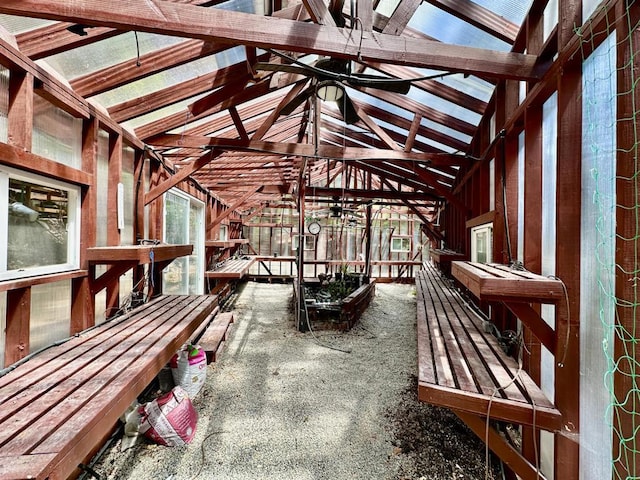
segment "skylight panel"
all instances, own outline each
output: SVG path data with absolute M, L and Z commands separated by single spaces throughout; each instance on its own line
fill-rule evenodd
M 494 13 L 517 25 L 521 25 L 532 4 L 531 0 L 480 0 L 472 0 L 472 2 L 494 12 Z
M 439 9 L 428 3 L 423 3 L 413 16 L 408 25 L 417 30 L 444 43 L 465 46 L 481 48 L 500 51 L 511 51 L 511 45 L 444 11 Z
M 155 92 L 214 71 L 245 60 L 245 49 L 241 47 L 234 47 L 214 55 L 201 58 L 190 62 L 119 87 L 96 96 L 97 101 L 107 108 L 122 102 Z
M 120 35 L 76 48 L 46 58 L 47 63 L 69 80 L 73 79 L 128 60 L 136 59 L 138 54 L 138 44 L 141 56 L 166 47 L 185 41 L 186 40 L 182 38 L 139 32 L 137 35 L 138 39 L 137 43 L 134 32 L 127 32 Z

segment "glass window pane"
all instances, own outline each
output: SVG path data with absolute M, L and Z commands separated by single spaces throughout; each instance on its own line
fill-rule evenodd
M 188 241 L 188 232 L 187 224 L 189 208 L 189 200 L 170 192 L 165 195 L 165 219 L 164 223 L 165 231 L 164 242 L 172 244 L 186 244 Z
M 64 190 L 45 186 L 21 180 L 9 178 L 8 207 L 9 211 L 8 222 L 7 270 L 17 270 L 43 266 L 63 264 L 67 262 L 68 240 L 67 222 L 69 206 L 68 192 Z

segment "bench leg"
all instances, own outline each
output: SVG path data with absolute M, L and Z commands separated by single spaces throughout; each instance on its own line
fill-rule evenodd
M 541 473 L 515 448 L 510 444 L 491 426 L 487 431 L 485 418 L 477 415 L 456 410 L 453 410 L 456 415 L 479 437 L 487 444 L 489 448 L 523 480 L 544 480 L 547 478 Z

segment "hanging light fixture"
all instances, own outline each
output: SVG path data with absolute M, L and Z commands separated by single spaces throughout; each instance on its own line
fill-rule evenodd
M 316 88 L 316 96 L 320 99 L 324 101 L 331 101 L 336 102 L 342 98 L 344 94 L 344 90 L 342 85 L 337 82 L 330 80 L 319 82 Z

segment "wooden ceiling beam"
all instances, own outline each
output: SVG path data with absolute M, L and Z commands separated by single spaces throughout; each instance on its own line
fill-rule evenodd
M 317 24 L 331 26 L 335 28 L 336 24 L 327 7 L 322 0 L 302 0 L 302 2 L 310 16 L 313 21 Z
M 141 126 L 135 129 L 136 136 L 145 141 L 151 137 L 176 128 L 187 125 L 192 122 L 220 112 L 231 107 L 262 96 L 269 93 L 270 89 L 268 81 L 263 81 L 245 89 L 240 93 L 220 103 L 214 108 L 199 115 L 192 115 L 188 108 L 168 116 Z
M 336 196 L 354 199 L 396 199 L 405 198 L 411 200 L 422 200 L 425 194 L 410 192 L 402 192 L 386 190 L 360 189 L 345 189 L 326 187 L 307 186 L 305 191 L 307 199 L 316 200 L 320 198 L 332 198 Z
M 247 200 L 252 196 L 258 192 L 262 187 L 249 189 L 245 194 L 234 202 L 233 205 L 229 206 L 227 210 L 224 211 L 215 218 L 207 227 L 207 231 L 211 230 L 217 226 L 237 209 Z
M 176 173 L 160 184 L 150 189 L 144 196 L 144 204 L 147 205 L 170 189 L 186 179 L 208 163 L 214 158 L 222 153 L 222 151 L 211 150 L 210 152 L 206 152 L 190 165 L 182 168 Z
M 217 107 L 230 99 L 235 97 L 242 92 L 246 90 L 246 86 L 251 79 L 251 75 L 245 71 L 244 74 L 238 77 L 237 81 L 226 83 L 218 89 L 194 102 L 187 107 L 193 117 L 201 117 L 215 109 Z
M 393 150 L 402 150 L 402 148 L 387 134 L 385 130 L 376 123 L 365 111 L 357 102 L 353 101 L 353 104 L 356 111 L 363 123 L 387 145 L 387 147 Z
M 71 83 L 73 88 L 81 95 L 86 97 L 99 94 L 123 85 L 189 62 L 215 54 L 230 48 L 228 44 L 223 45 L 218 42 L 210 42 L 199 40 L 186 40 L 175 45 L 154 51 L 140 57 L 140 67 L 135 59 L 125 61 L 88 74 L 75 79 Z M 274 13 L 274 16 L 289 19 L 296 19 L 301 5 L 294 6 Z
M 363 170 L 378 176 L 382 180 L 387 180 L 402 184 L 412 189 L 417 192 L 421 192 L 432 196 L 436 199 L 441 199 L 430 185 L 420 181 L 419 179 L 408 177 L 405 173 L 399 174 L 391 170 L 373 163 L 368 163 L 365 161 L 356 161 L 355 163 L 359 169 Z
M 474 136 L 477 126 L 427 106 L 412 99 L 405 95 L 396 94 L 372 88 L 362 88 L 358 87 L 357 90 L 402 109 L 406 110 L 415 114 L 419 112 L 423 117 L 428 118 L 432 121 L 440 124 L 469 136 Z
M 174 134 L 166 134 L 154 141 L 154 147 L 208 147 L 229 150 L 242 150 L 255 153 L 275 154 L 287 156 L 292 156 L 325 158 L 333 158 L 341 160 L 360 160 L 364 159 L 369 161 L 380 160 L 402 160 L 424 162 L 435 162 L 460 160 L 460 156 L 455 155 L 397 151 L 366 148 L 345 148 L 328 145 L 319 145 L 316 152 L 314 145 L 308 144 L 286 143 L 233 139 L 214 137 Z
M 87 28 L 85 31 L 86 35 L 81 36 L 66 29 L 77 24 L 66 22 L 59 22 L 54 24 L 50 25 L 16 35 L 16 39 L 21 51 L 33 60 L 37 60 L 66 51 L 77 48 L 122 34 L 124 32 L 113 28 L 103 27 L 99 27 Z
M 291 51 L 328 55 L 350 59 L 407 65 L 522 80 L 538 80 L 547 68 L 547 64 L 539 64 L 537 56 L 510 52 L 501 52 L 390 35 L 374 33 L 368 38 L 356 38 L 351 29 L 332 27 L 220 9 L 177 4 L 159 0 L 149 0 L 143 3 L 126 0 L 111 0 L 107 5 L 101 0 L 85 0 L 80 3 L 64 3 L 54 0 L 4 0 L 0 5 L 0 13 L 49 19 L 174 36 L 194 38 L 217 43 L 240 44 L 264 48 L 275 48 Z
M 277 119 L 281 114 L 282 109 L 288 105 L 302 90 L 308 84 L 308 80 L 306 78 L 295 83 L 291 89 L 284 96 L 273 111 L 264 121 L 255 132 L 251 135 L 252 140 L 259 140 L 263 138 L 271 127 L 272 127 Z
M 399 2 L 395 10 L 382 30 L 383 33 L 391 35 L 400 35 L 405 29 L 413 15 L 423 1 L 421 0 L 404 0 Z
M 418 113 L 415 113 L 411 125 L 405 144 L 404 149 L 405 152 L 410 152 L 413 148 L 415 142 L 415 138 L 420 125 L 422 119 L 422 115 Z
M 425 126 L 420 125 L 417 134 L 435 141 L 459 151 L 467 151 L 469 145 L 461 140 Z M 371 116 L 392 124 L 401 128 L 409 132 L 411 126 L 411 122 L 403 117 L 391 117 L 387 110 L 367 104 L 363 104 L 363 109 Z M 426 145 L 420 142 L 416 142 L 416 146 L 423 151 L 427 151 L 434 148 Z M 406 137 L 405 138 L 401 143 L 405 143 Z

